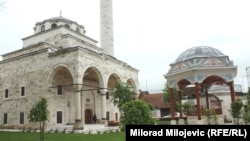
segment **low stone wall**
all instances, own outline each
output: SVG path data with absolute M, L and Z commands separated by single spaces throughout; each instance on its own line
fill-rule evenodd
M 206 116 L 201 116 L 201 121 L 200 119 L 199 121 L 197 116 L 188 116 L 187 119 L 188 124 L 192 124 L 191 125 L 193 124 L 196 125 L 194 124 L 198 125 L 196 124 L 200 125 L 198 124 L 207 125 L 209 124 L 208 120 Z M 222 115 L 217 115 L 217 121 L 213 121 L 215 120 L 212 118 L 210 120 L 210 124 L 222 124 L 220 125 L 224 124 L 224 116 Z
M 63 133 L 68 133 L 73 132 L 73 125 L 59 125 L 57 126 L 47 126 L 45 130 L 45 132 L 52 133 L 58 133 L 56 132 Z
M 85 125 L 83 130 L 75 130 L 73 129 L 73 125 L 63 125 L 47 126 L 45 129 L 45 133 L 67 133 L 65 134 L 71 133 L 88 134 L 101 134 L 114 132 L 118 132 L 120 131 L 119 126 L 108 126 L 101 124 L 93 124 L 91 125 Z M 31 128 L 15 129 L 11 125 L 11 129 L 10 127 L 0 128 L 0 131 L 11 132 L 39 132 L 41 131 L 37 128 Z

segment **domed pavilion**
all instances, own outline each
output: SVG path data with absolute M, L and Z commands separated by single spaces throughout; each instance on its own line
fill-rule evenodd
M 202 114 L 201 110 L 203 105 L 201 105 L 201 97 L 205 97 L 205 106 L 209 109 L 208 90 L 212 85 L 224 85 L 229 86 L 230 90 L 231 102 L 235 101 L 234 80 L 237 73 L 237 66 L 234 65 L 232 60 L 228 59 L 230 58 L 217 49 L 209 46 L 197 46 L 190 48 L 180 54 L 176 60 L 172 63 L 170 65 L 171 68 L 169 70 L 164 76 L 167 81 L 169 87 L 170 93 L 170 108 L 172 115 L 172 119 L 174 119 L 174 89 L 178 91 L 179 102 L 181 102 L 182 95 L 184 92 L 187 86 L 194 86 L 194 95 L 196 111 L 196 114 L 198 121 L 196 119 L 196 124 L 204 124 L 202 120 Z

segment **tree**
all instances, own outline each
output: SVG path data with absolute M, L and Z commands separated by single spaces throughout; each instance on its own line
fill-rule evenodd
M 250 88 L 248 88 L 248 92 L 246 94 L 246 99 L 247 101 L 245 106 L 244 104 L 244 115 L 243 116 L 245 123 L 250 123 Z
M 210 125 L 212 122 L 213 120 L 216 125 L 218 121 L 218 119 L 216 113 L 217 112 L 213 109 L 211 109 L 204 107 L 202 109 L 207 119 L 208 124 Z
M 120 127 L 123 132 L 124 130 L 126 125 L 136 125 L 155 124 L 155 122 L 152 116 L 151 109 L 152 108 L 149 104 L 142 100 L 138 99 L 137 100 L 133 100 L 125 103 L 125 104 L 122 105 L 121 110 L 121 114 Z
M 193 103 L 189 101 L 187 101 L 183 103 L 177 102 L 176 101 L 177 105 L 177 106 L 180 112 L 183 112 L 186 116 L 186 117 L 194 111 L 194 107 L 195 107 Z M 188 122 L 187 123 L 188 125 Z
M 121 106 L 127 102 L 132 100 L 133 96 L 133 89 L 132 91 L 131 86 L 126 83 L 116 83 L 115 88 L 115 90 L 113 94 L 113 104 L 119 108 L 120 111 L 121 107 Z
M 45 122 L 48 121 L 49 112 L 47 108 L 47 100 L 45 98 L 41 97 L 40 101 L 39 101 L 34 105 L 33 106 L 30 111 L 28 116 L 29 122 L 36 122 L 34 123 L 39 122 L 40 124 L 40 141 L 43 141 L 44 139 L 44 130 Z
M 235 101 L 231 103 L 231 113 L 234 119 L 234 122 L 237 124 L 239 124 L 239 119 L 242 112 L 243 111 L 241 111 L 243 106 L 243 102 L 239 99 L 236 99 Z
M 164 94 L 164 101 L 170 103 L 170 100 L 169 87 L 167 83 L 166 81 L 165 86 L 163 90 Z M 176 89 L 174 87 L 174 101 L 179 101 L 178 100 L 178 97 Z M 179 111 L 177 110 L 179 110 L 178 105 L 178 103 L 176 102 L 174 104 L 175 110 Z
M 188 115 L 194 112 L 194 109 L 195 107 L 193 103 L 189 101 L 187 101 L 182 104 L 183 112 L 185 115 Z

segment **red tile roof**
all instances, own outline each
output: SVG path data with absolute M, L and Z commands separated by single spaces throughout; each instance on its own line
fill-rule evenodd
M 141 92 L 138 98 L 150 104 L 152 104 L 153 107 L 159 109 L 164 108 L 168 108 L 170 107 L 169 103 L 165 102 L 164 99 L 164 95 L 163 93 L 159 93 L 149 94 L 148 91 L 141 91 Z

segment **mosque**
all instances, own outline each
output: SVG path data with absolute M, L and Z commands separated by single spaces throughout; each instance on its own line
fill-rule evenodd
M 86 35 L 86 31 L 84 26 L 77 23 L 77 22 L 64 17 L 62 15 L 44 20 L 36 23 L 33 29 L 34 34 L 22 39 L 23 43 L 23 48 L 2 55 L 2 61 L 0 61 L 0 91 L 2 95 L 0 98 L 0 124 L 6 128 L 19 128 L 32 126 L 27 117 L 32 106 L 39 101 L 40 97 L 46 98 L 48 102 L 49 120 L 46 127 L 72 125 L 75 130 L 79 130 L 83 129 L 85 124 L 93 124 L 92 117 L 95 113 L 99 124 L 106 124 L 106 121 L 119 121 L 120 114 L 118 108 L 114 105 L 110 94 L 114 90 L 116 82 L 126 83 L 132 86 L 134 94 L 138 94 L 138 74 L 139 70 L 120 60 L 114 57 L 113 36 L 112 1 L 102 0 L 100 2 L 100 32 L 100 47 L 97 46 L 97 41 Z

